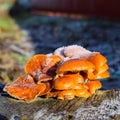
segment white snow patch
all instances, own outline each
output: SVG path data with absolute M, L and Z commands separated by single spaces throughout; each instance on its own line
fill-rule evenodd
M 115 115 L 116 114 L 120 114 L 120 101 L 116 100 L 105 100 L 97 107 L 91 106 L 88 108 L 89 107 L 84 108 L 84 106 L 78 109 L 77 110 L 74 115 L 75 117 L 75 119 L 81 118 L 79 119 L 84 119 L 86 116 L 86 114 L 88 118 L 93 118 L 93 116 L 96 117 L 94 116 L 98 116 L 102 119 L 101 120 L 103 119 L 106 120 L 111 116 Z
M 48 109 L 46 108 L 44 108 L 40 110 L 32 116 L 35 116 L 33 118 L 36 120 L 40 120 L 41 117 L 46 113 Z
M 52 113 L 48 116 L 47 117 L 45 120 L 61 120 L 66 113 L 66 111 L 61 111 L 63 112 L 53 113 Z

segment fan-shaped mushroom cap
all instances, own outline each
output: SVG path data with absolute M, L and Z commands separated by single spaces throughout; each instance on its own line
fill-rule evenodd
M 39 80 L 38 79 L 46 77 L 46 75 L 42 74 L 42 68 L 44 67 L 46 60 L 46 55 L 40 54 L 34 56 L 26 63 L 25 70 L 26 73 L 32 75 L 35 79 Z
M 75 91 L 75 96 L 80 97 L 82 97 L 87 98 L 91 96 L 91 93 L 87 90 L 89 89 L 84 88 L 82 89 L 73 90 Z
M 86 71 L 86 70 L 90 72 L 93 72 L 95 70 L 95 66 L 90 62 L 86 60 L 76 59 L 71 59 L 67 61 L 66 61 L 62 64 L 59 66 L 58 67 L 56 71 L 57 74 L 65 73 L 70 71 L 73 72 Z
M 79 89 L 84 87 L 80 84 L 77 83 L 83 83 L 84 81 L 83 77 L 81 75 L 77 74 L 68 74 L 66 75 L 65 75 L 56 79 L 53 81 L 53 85 L 54 89 L 60 90 L 73 89 Z
M 104 72 L 100 74 L 97 74 L 96 77 L 96 79 L 102 79 L 110 77 L 110 73 L 107 71 Z
M 104 73 L 104 72 L 108 70 L 108 68 L 109 68 L 107 64 L 104 64 L 104 65 L 97 69 L 97 67 L 94 73 L 95 75 L 98 74 Z
M 49 80 L 53 78 L 52 77 L 55 75 L 56 65 L 59 61 L 60 63 L 61 58 L 59 56 L 55 55 L 47 56 L 42 54 L 38 54 L 38 55 L 33 56 L 27 63 L 25 67 L 25 71 L 26 73 L 31 75 L 38 81 L 43 81 L 47 79 Z
M 99 74 L 89 73 L 88 74 L 88 78 L 89 80 L 96 79 L 104 79 L 110 77 L 110 73 L 107 71 L 104 72 Z
M 59 99 L 64 100 L 65 99 L 70 100 L 74 98 L 75 96 L 80 97 L 88 98 L 91 94 L 91 92 L 90 94 L 86 88 L 82 88 L 84 89 L 77 89 L 63 90 L 59 91 L 59 90 L 55 92 L 51 92 L 47 94 L 49 95 L 46 97 L 57 97 Z
M 33 71 L 34 72 L 35 71 L 41 72 L 41 70 L 39 71 L 37 70 L 40 69 L 45 65 L 46 57 L 46 55 L 40 54 L 37 55 L 33 56 L 26 64 L 25 68 L 25 72 L 28 74 L 33 74 L 34 77 Z
M 70 100 L 74 98 L 75 96 L 75 91 L 73 90 L 65 90 L 63 91 L 59 91 L 57 97 L 57 98 L 62 100 L 66 99 Z
M 47 81 L 47 82 L 36 84 L 39 85 L 43 85 L 44 84 L 45 85 L 45 89 L 44 92 L 38 92 L 40 93 L 36 96 L 41 96 L 47 94 L 49 91 L 50 93 L 51 88 L 52 90 L 51 83 Z
M 89 81 L 85 84 L 89 87 L 89 90 L 91 94 L 95 93 L 96 90 L 101 88 L 102 86 L 100 81 L 96 80 L 91 80 L 93 81 Z
M 50 69 L 52 69 L 52 67 L 53 67 L 58 63 L 61 61 L 61 57 L 57 55 L 50 55 L 52 56 L 47 56 L 45 62 L 45 64 L 42 71 L 45 73 Z
M 98 53 L 95 54 L 94 53 L 90 60 L 95 66 L 97 70 L 100 70 L 101 69 L 101 65 L 102 67 L 107 61 L 107 60 L 102 54 Z
M 48 92 L 50 88 L 50 85 L 47 85 L 50 83 L 45 83 L 37 84 L 35 83 L 33 77 L 32 77 L 29 75 L 24 75 L 20 77 L 16 80 L 11 83 L 6 84 L 4 90 L 5 91 L 12 96 L 16 98 L 25 100 L 26 101 L 30 101 L 34 99 L 36 97 L 44 94 Z
M 91 94 L 86 90 L 88 89 L 83 88 L 83 89 L 69 90 L 60 91 L 57 98 L 63 100 L 65 99 L 63 98 L 70 100 L 74 98 L 75 96 L 80 97 L 88 98 Z

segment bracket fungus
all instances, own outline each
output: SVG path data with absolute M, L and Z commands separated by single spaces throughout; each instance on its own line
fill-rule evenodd
M 75 97 L 82 97 L 87 98 L 89 97 L 96 92 L 96 90 L 101 88 L 102 86 L 101 82 L 98 80 L 102 79 L 107 78 L 110 76 L 108 69 L 107 60 L 103 55 L 98 52 L 92 52 L 80 46 L 74 45 L 70 45 L 72 46 L 69 46 L 58 48 L 51 54 L 46 55 L 42 54 L 39 54 L 34 56 L 26 63 L 25 70 L 25 75 L 21 76 L 16 80 L 10 83 L 6 84 L 4 89 L 7 93 L 13 97 L 27 101 L 31 101 L 35 99 L 38 96 L 43 96 L 43 94 L 46 98 L 53 97 L 57 97 L 57 98 L 62 100 L 67 99 L 69 100 L 74 98 Z
M 50 92 L 50 84 L 49 82 L 39 83 L 41 84 L 36 84 L 33 78 L 34 77 L 32 77 L 29 75 L 24 75 L 20 77 L 16 80 L 11 83 L 6 84 L 5 89 L 4 87 L 4 91 L 7 91 L 9 95 L 11 95 L 13 97 L 20 99 L 27 100 L 25 101 L 30 101 L 34 99 L 35 97 L 40 96 L 46 94 L 49 90 Z
M 57 63 L 61 61 L 61 58 L 57 55 L 53 55 L 49 56 L 41 54 L 40 54 L 33 56 L 26 64 L 25 68 L 25 72 L 28 74 L 29 74 L 34 77 L 37 82 L 43 81 L 50 80 L 55 76 L 55 72 Z

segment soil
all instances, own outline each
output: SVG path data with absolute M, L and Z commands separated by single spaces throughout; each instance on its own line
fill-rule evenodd
M 24 13 L 16 15 L 8 16 L 3 19 L 0 18 L 0 23 L 5 23 L 1 25 L 0 26 L 0 83 L 1 85 L 7 82 L 10 82 L 14 80 L 21 75 L 24 74 L 24 67 L 27 61 L 31 57 L 35 54 L 41 53 L 45 54 L 53 52 L 56 48 L 63 46 L 65 46 L 75 44 L 80 45 L 91 51 L 97 51 L 101 53 L 105 56 L 106 56 L 108 60 L 109 70 L 111 75 L 110 78 L 106 79 L 102 81 L 103 85 L 103 89 L 116 89 L 120 88 L 120 83 L 119 85 L 120 80 L 119 75 L 120 77 L 120 20 L 113 20 L 98 18 L 91 18 L 85 17 L 75 18 L 71 18 L 67 16 L 66 17 L 50 15 L 48 14 L 45 15 L 41 14 L 37 15 L 29 12 L 24 12 Z

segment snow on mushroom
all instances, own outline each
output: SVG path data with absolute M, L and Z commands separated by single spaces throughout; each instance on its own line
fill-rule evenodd
M 75 45 L 70 45 L 72 46 L 67 46 L 61 47 L 56 49 L 53 53 L 45 55 L 43 54 L 39 54 L 34 56 L 26 63 L 25 70 L 25 75 L 24 75 L 20 77 L 16 80 L 11 83 L 7 83 L 5 86 L 4 90 L 10 95 L 16 98 L 26 100 L 24 101 L 29 101 L 33 100 L 38 96 L 46 95 L 47 98 L 52 97 L 56 97 L 63 100 L 66 99 L 70 100 L 77 96 L 78 97 L 82 97 L 87 98 L 89 97 L 96 92 L 96 90 L 101 88 L 102 86 L 101 82 L 98 80 L 106 78 L 110 76 L 108 69 L 107 60 L 103 55 L 98 52 L 92 52 L 86 49 L 81 46 Z
M 57 55 L 53 55 L 49 56 L 41 54 L 39 54 L 34 56 L 27 62 L 27 63 L 25 67 L 25 71 L 28 75 L 29 74 L 34 77 L 37 82 L 43 81 L 50 80 L 55 76 L 55 71 L 57 66 L 56 66 L 61 60 L 61 58 Z
M 55 55 L 59 55 L 62 57 L 62 61 L 58 66 L 56 72 L 56 76 L 53 83 L 53 87 L 55 90 L 49 93 L 47 97 L 56 97 L 63 100 L 66 98 L 67 99 L 72 99 L 76 96 L 80 97 L 84 97 L 86 98 L 90 96 L 95 93 L 96 90 L 101 88 L 102 86 L 100 81 L 99 80 L 99 79 L 103 79 L 109 77 L 110 75 L 108 71 L 107 59 L 101 54 L 98 52 L 93 52 L 89 51 L 84 48 L 80 46 L 74 45 L 71 46 L 63 47 L 57 49 L 54 53 Z M 79 84 L 79 83 L 76 84 L 76 79 L 79 79 L 75 77 L 76 74 L 82 76 L 84 82 Z M 79 88 L 78 86 L 79 85 Z
M 87 55 L 87 57 L 91 55 L 92 53 L 92 52 L 86 49 L 81 46 L 75 45 L 70 45 L 72 46 L 67 46 L 61 47 L 56 49 L 53 54 L 58 55 L 62 58 L 64 59 L 67 58 L 71 58 L 69 59 L 76 58 L 85 58 Z
M 53 91 L 50 95 L 50 92 L 48 96 L 53 96 L 58 98 L 64 100 L 64 98 L 69 99 L 71 99 L 75 97 L 76 96 L 80 97 L 84 97 L 86 98 L 90 96 L 94 93 L 89 91 L 91 90 L 91 87 L 85 83 L 89 82 L 88 77 L 89 74 L 94 72 L 95 71 L 95 67 L 94 64 L 87 60 L 81 59 L 77 58 L 79 59 L 71 59 L 66 61 L 59 65 L 58 66 L 56 72 L 57 73 L 56 77 L 53 82 L 53 88 L 58 91 L 56 92 L 55 90 L 55 95 Z M 94 87 L 94 91 L 99 88 L 101 88 L 101 86 L 97 87 Z M 93 86 L 98 84 L 100 82 L 98 82 L 94 80 L 95 82 Z
M 25 70 L 26 74 L 20 77 L 16 80 L 11 83 L 6 84 L 4 89 L 7 93 L 16 98 L 25 100 L 26 101 L 30 101 L 34 99 L 35 97 L 44 95 L 45 94 L 51 90 L 51 81 L 55 75 L 55 71 L 57 63 L 62 59 L 60 57 L 56 55 L 48 56 L 42 54 L 38 54 L 38 55 L 33 56 L 27 63 L 25 67 Z

